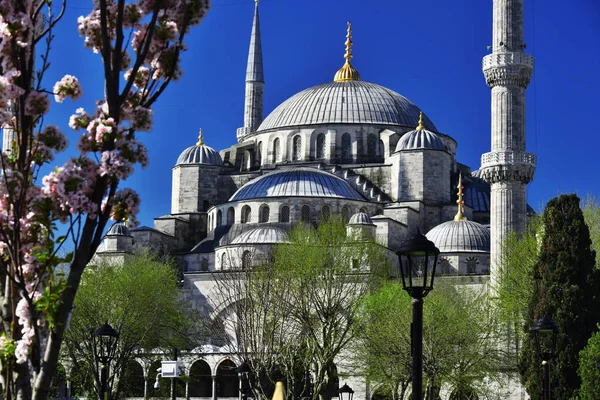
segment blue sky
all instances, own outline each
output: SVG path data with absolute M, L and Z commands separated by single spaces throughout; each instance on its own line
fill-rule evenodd
M 284 100 L 303 89 L 330 81 L 343 62 L 346 20 L 353 21 L 354 64 L 364 80 L 382 85 L 400 93 L 424 110 L 440 130 L 458 141 L 458 160 L 477 170 L 481 154 L 490 149 L 490 92 L 481 73 L 481 60 L 492 40 L 492 0 L 425 0 L 415 1 L 379 0 L 364 1 L 352 0 L 261 0 L 260 10 L 265 79 L 265 116 Z M 591 192 L 600 198 L 600 132 L 595 121 L 600 115 L 600 4 L 595 0 L 557 1 L 525 0 L 525 25 L 527 51 L 536 58 L 535 72 L 527 93 L 527 130 L 528 150 L 538 155 L 538 165 L 534 181 L 528 187 L 528 202 L 539 211 L 549 199 L 559 194 L 577 191 L 581 196 Z M 243 124 L 244 78 L 254 4 L 252 0 L 213 0 L 212 8 L 201 24 L 187 38 L 188 51 L 183 54 L 184 78 L 170 86 L 156 105 L 154 132 L 139 134 L 149 148 L 150 166 L 144 170 L 137 168 L 135 174 L 121 185 L 135 188 L 142 196 L 140 222 L 152 226 L 152 218 L 170 213 L 171 191 L 171 170 L 180 152 L 196 142 L 199 127 L 204 129 L 206 143 L 219 151 L 235 143 L 235 130 Z M 73 155 L 78 135 L 68 128 L 68 118 L 80 105 L 90 110 L 103 92 L 101 57 L 82 47 L 83 39 L 77 35 L 76 18 L 89 12 L 91 0 L 71 0 L 62 24 L 56 32 L 52 50 L 52 65 L 46 76 L 47 89 L 66 73 L 76 75 L 82 82 L 85 97 L 74 103 L 54 104 L 46 122 L 58 124 L 67 133 L 72 144 L 67 155 Z

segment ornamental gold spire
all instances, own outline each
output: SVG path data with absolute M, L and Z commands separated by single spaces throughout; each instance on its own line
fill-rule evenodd
M 196 146 L 204 146 L 205 144 L 203 140 L 203 130 L 201 127 L 199 130 L 198 143 L 197 141 Z
M 347 23 L 347 32 L 345 46 L 346 44 L 346 51 L 344 57 L 346 61 L 343 66 L 339 69 L 335 75 L 334 80 L 335 82 L 339 82 L 355 80 L 361 80 L 360 75 L 356 69 L 351 65 L 350 60 L 353 58 L 352 53 L 352 47 L 353 43 L 351 39 L 352 35 L 351 23 L 349 20 Z
M 418 127 L 417 125 L 416 130 L 423 130 L 425 129 L 423 125 L 423 113 L 424 112 L 420 111 Z
M 457 186 L 458 192 L 458 198 L 456 202 L 458 206 L 458 210 L 457 213 L 454 218 L 455 221 L 463 221 L 467 219 L 463 214 L 464 210 L 463 189 L 464 188 L 462 184 L 462 175 L 463 174 L 459 173 L 459 181 Z

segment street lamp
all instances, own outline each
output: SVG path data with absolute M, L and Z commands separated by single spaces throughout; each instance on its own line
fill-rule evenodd
M 237 372 L 239 381 L 239 400 L 247 398 L 247 391 L 249 388 L 249 376 L 248 376 L 251 371 L 250 367 L 246 360 L 242 364 L 235 369 L 235 372 Z
M 100 399 L 104 400 L 108 399 L 108 389 L 107 385 L 109 364 L 114 357 L 117 347 L 117 342 L 120 334 L 106 322 L 106 323 L 94 331 L 93 336 L 93 350 L 96 361 L 100 363 L 101 375 L 101 384 Z
M 417 230 L 416 234 L 404 241 L 397 253 L 399 261 L 403 287 L 413 299 L 413 318 L 411 326 L 412 370 L 412 400 L 422 400 L 422 358 L 423 298 L 432 290 L 439 251 L 432 242 Z
M 353 398 L 354 390 L 345 383 L 338 391 L 340 400 L 352 400 Z
M 557 324 L 553 320 L 550 314 L 547 313 L 533 325 L 530 331 L 534 336 L 537 354 L 542 359 L 543 373 L 543 400 L 550 400 L 550 388 L 549 365 L 549 361 L 554 357 L 555 353 L 557 336 L 559 331 Z

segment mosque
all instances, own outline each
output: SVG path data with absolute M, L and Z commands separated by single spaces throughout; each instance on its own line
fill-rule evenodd
M 348 227 L 374 235 L 381 245 L 394 253 L 403 240 L 419 229 L 441 250 L 438 273 L 468 276 L 478 283 L 494 282 L 499 243 L 508 232 L 523 229 L 528 208 L 526 201 L 526 184 L 534 178 L 535 155 L 526 152 L 524 96 L 533 68 L 533 58 L 523 52 L 523 0 L 494 0 L 493 52 L 483 59 L 483 71 L 492 92 L 492 151 L 483 155 L 480 169 L 474 170 L 456 160 L 457 141 L 433 122 L 423 110 L 394 90 L 363 80 L 352 64 L 352 29 L 348 22 L 345 59 L 340 69 L 332 72 L 332 81 L 319 84 L 291 96 L 263 118 L 264 79 L 258 3 L 255 7 L 246 74 L 244 125 L 236 131 L 237 143 L 218 152 L 205 143 L 201 129 L 197 143 L 183 150 L 172 169 L 172 200 L 170 214 L 155 218 L 153 227 L 142 226 L 131 230 L 121 224 L 114 225 L 108 232 L 96 256 L 120 262 L 138 248 L 151 248 L 159 252 L 173 255 L 180 263 L 186 292 L 195 306 L 215 311 L 210 296 L 214 272 L 251 267 L 268 257 L 274 245 L 288 241 L 288 231 L 299 222 L 316 224 L 332 215 L 339 215 L 348 222 Z M 226 356 L 219 348 L 206 345 L 201 356 L 184 361 L 184 371 L 201 362 L 209 375 L 217 376 Z M 219 393 L 216 384 L 208 397 L 230 397 Z M 368 400 L 368 389 L 360 390 Z

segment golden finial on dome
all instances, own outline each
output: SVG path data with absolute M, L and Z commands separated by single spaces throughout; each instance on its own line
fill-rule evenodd
M 417 125 L 416 130 L 423 130 L 425 129 L 423 125 L 423 113 L 424 112 L 420 111 L 418 127 Z
M 199 130 L 198 143 L 197 141 L 196 146 L 203 146 L 205 145 L 203 141 L 203 130 L 201 127 Z
M 462 184 L 462 175 L 463 174 L 459 173 L 459 181 L 457 186 L 458 192 L 458 198 L 456 202 L 458 206 L 458 210 L 457 213 L 454 218 L 455 221 L 463 221 L 467 219 L 463 214 L 464 210 L 463 189 L 464 188 Z
M 346 44 L 346 51 L 344 57 L 346 61 L 343 66 L 339 69 L 335 75 L 334 80 L 336 82 L 348 81 L 353 80 L 361 80 L 360 75 L 357 70 L 352 67 L 350 60 L 353 58 L 352 53 L 352 47 L 353 43 L 351 39 L 352 35 L 351 23 L 349 20 L 347 23 L 347 32 L 345 46 Z

